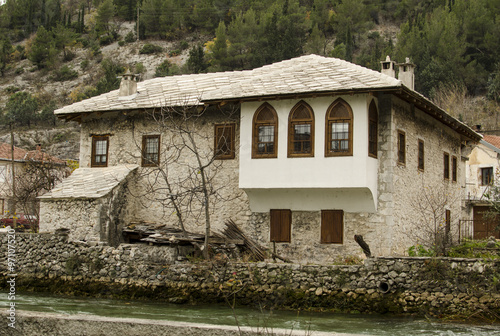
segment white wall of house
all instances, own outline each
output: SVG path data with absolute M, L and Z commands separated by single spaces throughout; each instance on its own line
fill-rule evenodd
M 303 99 L 314 111 L 314 157 L 288 157 L 288 124 L 290 111 L 301 100 L 295 99 L 266 101 L 276 110 L 278 117 L 278 158 L 266 158 L 252 159 L 252 124 L 254 114 L 263 102 L 255 102 L 243 103 L 241 107 L 240 160 L 240 173 L 239 186 L 249 195 L 251 208 L 255 212 L 265 212 L 274 207 L 283 207 L 295 210 L 318 210 L 332 207 L 333 202 L 336 207 L 352 212 L 367 211 L 376 212 L 378 160 L 368 156 L 368 107 L 373 98 L 367 94 L 352 95 Z M 353 156 L 325 157 L 325 118 L 328 107 L 339 98 L 343 99 L 351 106 L 353 113 Z

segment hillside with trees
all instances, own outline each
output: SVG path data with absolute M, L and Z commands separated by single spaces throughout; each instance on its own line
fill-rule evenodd
M 209 0 L 8 0 L 0 9 L 0 117 L 3 125 L 25 128 L 36 126 L 53 127 L 57 123 L 52 113 L 55 108 L 118 88 L 120 75 L 128 69 L 141 75 L 142 79 L 179 74 L 249 69 L 310 53 L 341 58 L 378 71 L 381 61 L 389 54 L 394 61 L 403 62 L 407 56 L 416 64 L 416 90 L 434 100 L 452 114 L 470 125 L 483 124 L 483 129 L 498 129 L 500 92 L 500 0 Z

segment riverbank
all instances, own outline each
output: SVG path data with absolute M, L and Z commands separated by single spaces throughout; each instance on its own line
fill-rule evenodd
M 38 336 L 40 335 L 63 336 L 71 335 L 76 336 L 94 336 L 109 335 L 132 336 L 140 335 L 197 336 L 228 336 L 239 335 L 243 336 L 266 335 L 298 335 L 302 336 L 309 335 L 308 331 L 300 330 L 295 330 L 256 328 L 206 324 L 131 318 L 116 318 L 91 315 L 68 315 L 22 311 L 17 313 L 15 328 L 10 327 L 5 323 L 0 323 L 0 335 L 9 335 Z M 341 336 L 355 336 L 355 334 L 329 333 L 315 331 L 313 335 L 318 336 L 336 335 Z M 6 321 L 8 313 L 0 312 L 1 320 Z
M 177 263 L 174 250 L 167 247 L 132 244 L 123 244 L 116 248 L 105 246 L 91 246 L 81 243 L 68 242 L 64 236 L 41 234 L 16 234 L 16 253 L 15 272 L 10 272 L 6 259 L 0 265 L 0 287 L 8 290 L 12 287 L 11 274 L 15 273 L 15 290 L 48 292 L 80 296 L 130 298 L 192 304 L 213 303 L 232 303 L 276 309 L 310 310 L 352 313 L 388 313 L 402 315 L 467 318 L 483 318 L 492 322 L 498 322 L 500 314 L 499 274 L 499 263 L 475 259 L 449 258 L 396 258 L 390 257 L 366 259 L 362 265 L 305 265 L 268 262 L 252 263 L 238 263 L 225 259 L 196 263 Z M 7 255 L 7 237 L 3 236 L 0 254 Z

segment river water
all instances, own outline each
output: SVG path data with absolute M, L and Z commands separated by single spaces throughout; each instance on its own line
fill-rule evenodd
M 243 307 L 239 307 L 233 310 L 228 306 L 219 306 L 215 305 L 203 306 L 180 305 L 167 303 L 101 299 L 60 297 L 48 294 L 32 293 L 17 293 L 15 300 L 17 310 L 22 310 L 66 314 L 77 314 L 175 321 L 224 325 L 233 325 L 248 326 L 258 328 L 281 328 L 297 330 L 305 330 L 368 335 L 438 335 L 443 336 L 466 335 L 500 335 L 500 326 L 473 326 L 430 321 L 419 318 L 397 318 L 384 315 L 355 315 L 282 311 L 264 311 Z M 10 302 L 6 293 L 0 293 L 0 307 L 7 308 Z

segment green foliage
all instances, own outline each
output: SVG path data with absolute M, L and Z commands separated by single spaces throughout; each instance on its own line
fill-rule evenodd
M 163 51 L 163 48 L 157 45 L 147 43 L 140 49 L 139 54 L 154 54 L 159 53 Z
M 179 74 L 180 72 L 177 66 L 174 65 L 167 60 L 164 60 L 156 69 L 155 73 L 155 77 L 162 77 L 174 75 Z
M 146 69 L 144 65 L 142 64 L 144 63 L 137 63 L 135 66 L 135 73 L 137 73 L 142 74 L 146 72 Z
M 496 242 L 494 248 L 488 247 L 488 242 L 485 240 L 465 240 L 460 244 L 451 248 L 448 254 L 449 257 L 466 258 L 500 259 L 499 253 L 500 251 L 500 243 Z
M 103 75 L 99 81 L 96 86 L 96 90 L 94 95 L 99 95 L 119 88 L 120 79 L 116 77 L 124 73 L 125 69 L 123 66 L 109 59 L 105 59 L 101 62 L 101 66 Z
M 202 45 L 199 45 L 192 48 L 189 53 L 189 57 L 187 61 L 187 66 L 190 73 L 196 73 L 194 74 L 206 72 L 207 66 L 207 65 L 205 61 L 205 54 Z
M 36 113 L 38 106 L 37 99 L 32 96 L 29 92 L 23 91 L 21 92 L 17 92 L 10 96 L 7 102 L 6 107 L 6 113 L 5 117 L 7 122 L 23 126 L 31 127 L 31 123 L 35 121 Z
M 427 249 L 422 245 L 419 244 L 415 246 L 411 246 L 408 250 L 408 255 L 414 257 L 422 257 L 426 256 L 428 257 L 432 257 L 436 255 L 435 251 L 432 249 Z
M 28 59 L 34 63 L 37 67 L 39 69 L 51 66 L 52 65 L 56 55 L 55 43 L 54 42 L 52 36 L 44 27 L 40 27 L 32 43 L 31 48 L 28 53 Z
M 113 18 L 115 11 L 115 7 L 112 0 L 104 0 L 99 6 L 97 10 L 96 25 L 96 30 L 99 35 L 105 32 L 109 32 L 109 21 Z
M 104 34 L 106 35 L 101 35 L 99 38 L 99 45 L 101 46 L 105 46 L 110 44 L 114 42 L 114 37 L 110 34 Z
M 5 38 L 1 40 L 0 41 L 0 75 L 2 75 L 3 76 L 5 68 L 7 67 L 7 65 L 10 61 L 10 56 L 12 52 L 13 49 L 9 39 Z
M 136 39 L 135 35 L 133 31 L 129 31 L 125 37 L 124 41 L 127 43 L 131 43 L 135 41 Z
M 69 66 L 65 65 L 60 68 L 59 69 L 54 71 L 54 73 L 53 80 L 58 81 L 64 81 L 71 80 L 77 78 L 78 78 L 78 72 L 72 69 Z
M 49 125 L 54 126 L 56 125 L 56 117 L 54 113 L 54 111 L 57 107 L 54 101 L 50 100 L 42 109 L 38 117 L 39 117 L 40 120 Z

